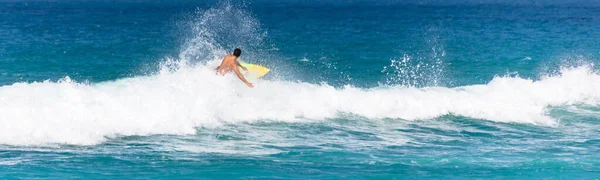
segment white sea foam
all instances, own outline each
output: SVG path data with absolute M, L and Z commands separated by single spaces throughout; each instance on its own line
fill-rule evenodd
M 229 123 L 250 122 L 260 120 L 272 120 L 288 122 L 316 121 L 339 117 L 340 113 L 360 116 L 372 119 L 393 118 L 408 120 L 429 119 L 449 114 L 500 122 L 528 123 L 542 125 L 557 125 L 557 120 L 545 115 L 548 107 L 575 104 L 597 105 L 600 99 L 600 76 L 589 67 L 581 67 L 562 70 L 562 74 L 535 81 L 513 77 L 497 77 L 487 84 L 451 88 L 439 87 L 417 88 L 381 88 L 363 89 L 351 87 L 335 88 L 331 86 L 296 82 L 257 80 L 255 88 L 248 88 L 232 75 L 222 77 L 215 74 L 211 64 L 182 69 L 174 72 L 165 72 L 153 76 L 130 78 L 96 84 L 79 84 L 66 78 L 59 82 L 18 83 L 0 88 L 0 144 L 29 145 L 55 143 L 82 144 L 93 144 L 101 142 L 108 136 L 118 135 L 181 134 L 194 134 L 197 126 L 208 127 Z

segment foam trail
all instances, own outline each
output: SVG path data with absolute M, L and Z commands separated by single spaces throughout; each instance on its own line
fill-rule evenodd
M 485 85 L 476 85 L 453 88 L 436 87 L 424 88 L 385 88 L 363 89 L 348 87 L 339 89 L 326 85 L 280 81 L 257 81 L 255 89 L 247 88 L 233 76 L 217 77 L 210 66 L 199 66 L 192 68 L 183 68 L 175 72 L 166 72 L 153 76 L 132 78 L 90 85 L 73 82 L 67 78 L 59 82 L 21 83 L 0 87 L 0 135 L 0 143 L 14 145 L 33 145 L 57 143 L 79 144 L 86 145 L 99 143 L 105 140 L 105 136 L 125 135 L 174 134 L 194 134 L 198 126 L 210 127 L 226 123 L 248 122 L 265 119 L 289 122 L 294 121 L 312 121 L 338 117 L 340 113 L 348 113 L 373 119 L 384 118 L 398 118 L 407 120 L 428 119 L 450 114 L 501 122 L 529 123 L 544 125 L 555 125 L 557 121 L 545 115 L 546 107 L 574 104 L 597 105 L 600 99 L 600 76 L 588 67 L 564 69 L 560 75 L 536 81 L 511 77 L 497 77 Z

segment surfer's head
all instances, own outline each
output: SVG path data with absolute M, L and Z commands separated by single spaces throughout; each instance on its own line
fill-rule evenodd
M 233 53 L 234 56 L 239 57 L 241 54 L 241 50 L 238 48 L 236 48 Z

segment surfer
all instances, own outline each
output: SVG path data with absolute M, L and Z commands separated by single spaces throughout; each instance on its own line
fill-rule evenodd
M 238 66 L 247 71 L 247 68 L 243 67 L 237 60 L 241 54 L 241 50 L 238 48 L 236 48 L 233 53 L 233 55 L 229 54 L 226 55 L 222 61 L 222 63 L 216 69 L 218 74 L 224 75 L 229 72 L 233 71 L 238 77 L 241 80 L 249 87 L 252 88 L 253 84 L 247 81 L 240 72 L 238 68 L 237 69 Z

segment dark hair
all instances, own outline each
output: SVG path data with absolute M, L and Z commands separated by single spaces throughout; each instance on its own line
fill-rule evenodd
M 234 56 L 239 57 L 241 54 L 241 50 L 238 48 L 236 48 L 233 53 Z

